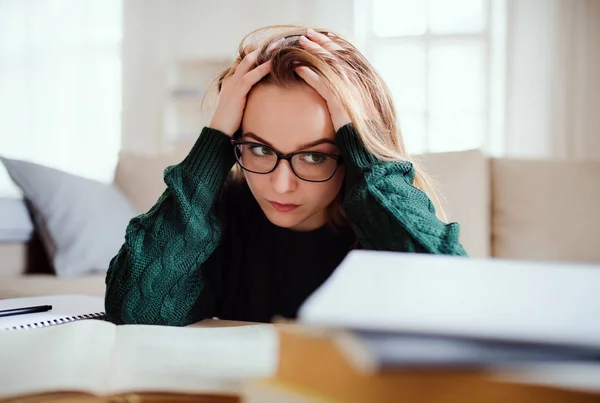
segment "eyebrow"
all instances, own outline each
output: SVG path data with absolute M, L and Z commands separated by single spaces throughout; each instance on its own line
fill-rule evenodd
M 334 140 L 323 138 L 318 140 L 303 144 L 297 150 L 304 150 L 322 144 L 331 144 L 337 146 Z M 254 139 L 272 148 L 276 148 L 272 144 L 254 133 L 250 132 L 242 133 L 242 136 L 246 136 Z

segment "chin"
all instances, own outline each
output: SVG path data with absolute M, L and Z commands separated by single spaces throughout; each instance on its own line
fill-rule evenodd
M 270 211 L 265 213 L 266 216 L 271 223 L 280 227 L 287 228 L 293 228 L 299 224 L 304 221 L 304 217 L 300 217 L 297 215 L 286 213 L 274 212 Z

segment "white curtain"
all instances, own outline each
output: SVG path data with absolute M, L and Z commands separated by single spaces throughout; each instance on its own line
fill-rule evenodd
M 509 0 L 507 18 L 507 56 L 506 127 L 505 148 L 507 156 L 576 159 L 582 160 L 600 159 L 600 0 Z
M 563 0 L 557 2 L 557 13 L 555 66 L 552 121 L 553 156 L 576 159 L 600 159 L 600 0 Z
M 106 182 L 111 182 L 121 139 L 121 72 L 122 0 L 0 0 L 0 155 L 27 160 Z M 0 196 L 18 194 L 2 167 L 0 167 Z

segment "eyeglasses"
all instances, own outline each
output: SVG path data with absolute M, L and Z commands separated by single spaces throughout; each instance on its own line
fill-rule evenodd
M 290 153 L 285 155 L 274 149 L 263 144 L 252 142 L 247 142 L 232 140 L 235 157 L 239 165 L 245 170 L 253 173 L 262 174 L 268 174 L 274 171 L 282 159 L 288 161 L 294 174 L 299 178 L 305 181 L 312 182 L 324 182 L 330 180 L 334 175 L 342 162 L 342 157 L 339 155 L 311 151 Z

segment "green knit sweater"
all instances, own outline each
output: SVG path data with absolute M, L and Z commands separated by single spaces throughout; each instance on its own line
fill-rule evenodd
M 204 128 L 196 143 L 184 161 L 165 170 L 164 178 L 167 188 L 153 207 L 147 212 L 132 219 L 126 229 L 125 242 L 111 262 L 107 273 L 105 306 L 108 319 L 115 323 L 140 323 L 182 326 L 200 320 L 198 306 L 211 291 L 203 280 L 203 265 L 219 245 L 223 232 L 222 220 L 217 212 L 223 185 L 234 163 L 234 159 L 229 137 L 216 130 Z M 459 242 L 459 225 L 455 223 L 446 224 L 437 218 L 433 204 L 426 194 L 413 186 L 415 172 L 411 162 L 383 162 L 369 153 L 362 144 L 351 125 L 346 125 L 336 132 L 336 141 L 341 149 L 346 166 L 346 179 L 344 206 L 353 231 L 362 247 L 367 249 L 442 254 L 467 255 Z

